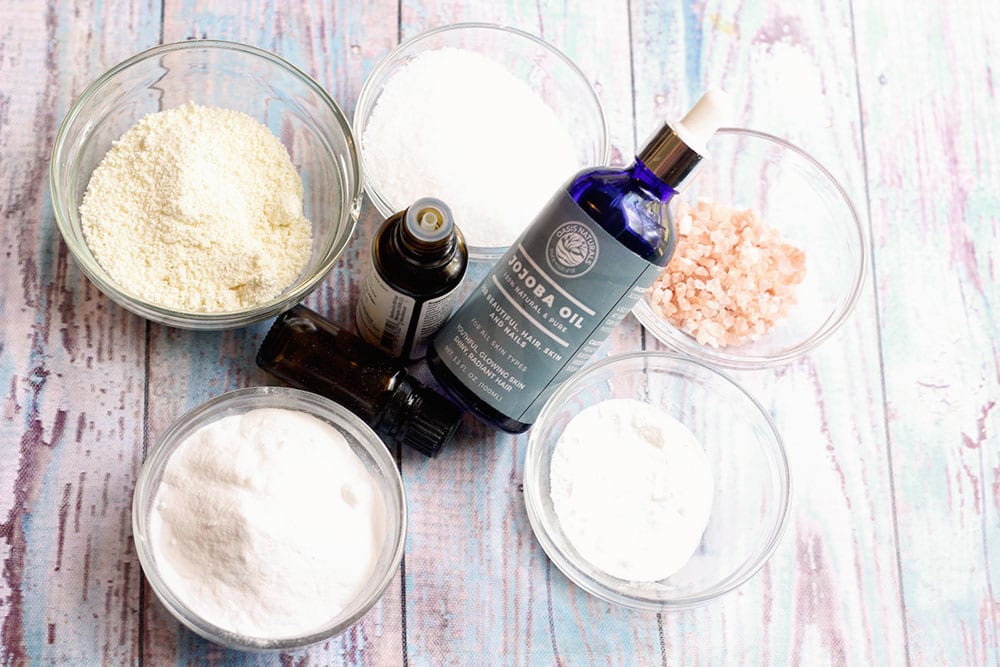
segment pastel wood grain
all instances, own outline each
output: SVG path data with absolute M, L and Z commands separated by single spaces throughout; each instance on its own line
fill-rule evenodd
M 993 2 L 952 11 L 942 6 L 892 2 L 862 6 L 856 15 L 859 75 L 874 240 L 889 442 L 891 447 L 906 625 L 911 658 L 915 664 L 997 664 L 1000 660 L 1000 303 L 1000 84 L 996 63 L 1000 6 Z
M 130 538 L 130 502 L 143 443 L 144 323 L 108 301 L 77 269 L 57 232 L 46 193 L 48 159 L 57 125 L 71 101 L 91 79 L 136 49 L 154 44 L 157 38 L 158 12 L 144 3 L 117 12 L 86 2 L 75 6 L 5 3 L 0 6 L 0 201 L 4 221 L 0 234 L 4 260 L 0 265 L 0 386 L 5 387 L 0 437 L 0 664 L 53 663 L 86 664 L 135 662 L 137 654 L 137 610 L 141 576 Z
M 0 331 L 0 561 L 0 665 L 239 664 L 327 665 L 552 664 L 998 664 L 1000 568 L 1000 349 L 999 345 L 1000 113 L 996 59 L 1000 9 L 995 1 L 936 7 L 930 3 L 763 3 L 608 0 L 599 3 L 395 1 L 246 3 L 169 0 L 161 4 L 0 0 Z M 57 232 L 46 192 L 46 166 L 58 120 L 87 83 L 121 59 L 162 41 L 202 37 L 248 42 L 278 53 L 317 78 L 350 115 L 365 75 L 398 40 L 445 23 L 473 20 L 508 24 L 541 36 L 569 54 L 599 90 L 609 120 L 616 165 L 629 161 L 634 149 L 663 119 L 680 115 L 707 84 L 722 84 L 737 96 L 739 124 L 778 134 L 808 149 L 842 181 L 873 231 L 874 269 L 857 310 L 841 331 L 814 353 L 780 370 L 736 375 L 772 413 L 788 446 L 796 496 L 786 539 L 759 575 L 727 598 L 695 611 L 658 615 L 626 612 L 584 594 L 548 562 L 528 527 L 520 486 L 526 437 L 499 434 L 468 419 L 458 442 L 433 462 L 408 451 L 395 451 L 405 480 L 411 520 L 404 567 L 379 604 L 350 633 L 304 652 L 252 655 L 223 650 L 184 630 L 159 604 L 141 576 L 130 537 L 130 497 L 144 452 L 179 414 L 226 389 L 273 382 L 251 364 L 267 322 L 231 332 L 186 332 L 144 322 L 107 300 L 79 271 Z M 366 203 L 354 241 L 309 304 L 335 321 L 349 326 L 378 214 Z M 628 317 L 599 355 L 660 346 Z
M 737 379 L 771 411 L 788 448 L 794 491 L 793 508 L 785 539 L 762 573 L 735 594 L 708 608 L 662 618 L 666 653 L 684 663 L 757 661 L 801 664 L 902 664 L 906 660 L 892 514 L 891 485 L 880 396 L 878 334 L 871 283 L 845 329 L 815 352 L 775 372 L 739 373 Z M 663 115 L 679 115 L 707 86 L 720 85 L 736 97 L 737 125 L 772 132 L 801 145 L 829 167 L 863 205 L 864 176 L 848 7 L 829 3 L 807 13 L 798 3 L 741 4 L 715 1 L 693 8 L 674 3 L 633 2 L 633 47 L 646 55 L 635 60 L 636 117 L 640 133 L 652 128 Z M 858 395 L 873 397 L 872 403 L 858 403 Z M 664 36 L 660 26 L 675 26 Z

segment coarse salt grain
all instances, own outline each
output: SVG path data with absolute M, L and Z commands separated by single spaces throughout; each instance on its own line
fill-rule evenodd
M 698 201 L 693 207 L 683 202 L 679 204 L 676 217 L 677 243 L 673 259 L 650 288 L 647 300 L 654 311 L 696 339 L 699 344 L 715 347 L 736 346 L 760 339 L 787 311 L 795 301 L 794 289 L 805 277 L 805 255 L 800 249 L 782 241 L 778 231 L 763 224 L 756 212 L 750 209 L 737 209 L 713 202 Z
M 551 108 L 522 80 L 488 57 L 464 49 L 442 48 L 420 54 L 396 72 L 386 84 L 374 108 L 362 138 L 366 168 L 387 201 L 400 210 L 419 197 L 434 196 L 447 202 L 470 247 L 501 247 L 510 245 L 567 178 L 580 168 L 572 137 Z

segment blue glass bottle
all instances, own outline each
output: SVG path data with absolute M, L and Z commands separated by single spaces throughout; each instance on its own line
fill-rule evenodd
M 581 172 L 570 182 L 568 189 L 570 196 L 590 217 L 632 252 L 659 266 L 666 266 L 673 253 L 675 242 L 674 231 L 665 214 L 665 204 L 678 192 L 660 180 L 641 160 L 637 159 L 632 165 L 623 169 L 592 169 Z
M 666 204 L 693 173 L 704 152 L 703 145 L 719 125 L 721 102 L 709 92 L 681 122 L 658 130 L 627 168 L 598 168 L 581 171 L 547 205 L 438 334 L 428 350 L 428 362 L 433 375 L 455 401 L 483 421 L 514 434 L 528 429 L 552 391 L 586 362 L 669 262 L 675 246 L 674 229 L 666 213 Z

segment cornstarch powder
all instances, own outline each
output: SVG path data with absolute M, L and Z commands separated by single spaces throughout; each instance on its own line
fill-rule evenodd
M 295 280 L 311 256 L 311 224 L 302 211 L 303 184 L 283 144 L 264 126 L 244 113 L 192 103 L 145 116 L 112 146 L 92 175 L 79 212 L 86 241 L 99 264 L 123 290 L 147 302 L 182 311 L 219 312 L 243 309 L 269 301 Z
M 628 581 L 649 582 L 665 579 L 682 568 L 697 548 L 708 523 L 715 489 L 709 459 L 691 432 L 685 426 L 655 406 L 633 399 L 611 399 L 584 409 L 571 420 L 557 442 L 550 465 L 551 497 L 562 531 L 584 559 L 608 574 Z
M 287 409 L 257 409 L 244 414 L 224 417 L 195 431 L 171 453 L 155 496 L 150 519 L 150 543 L 166 585 L 191 610 L 219 628 L 250 638 L 273 640 L 300 637 L 321 629 L 352 603 L 370 579 L 384 542 L 385 506 L 374 479 L 337 428 L 310 415 Z
M 493 247 L 510 245 L 561 185 L 580 168 L 573 141 L 563 124 L 547 104 L 524 82 L 499 63 L 477 53 L 461 49 L 443 48 L 420 54 L 394 74 L 385 85 L 362 136 L 366 169 L 388 201 L 400 209 L 421 197 L 432 196 L 444 200 L 454 212 L 455 220 L 471 246 Z

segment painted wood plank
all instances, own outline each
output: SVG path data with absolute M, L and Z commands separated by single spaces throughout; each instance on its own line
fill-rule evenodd
M 902 664 L 906 659 L 893 528 L 893 508 L 884 430 L 873 292 L 871 285 L 846 327 L 815 353 L 773 372 L 733 373 L 772 413 L 788 447 L 795 495 L 791 520 L 784 540 L 763 572 L 733 595 L 701 610 L 662 617 L 667 659 L 685 663 Z M 708 85 L 721 85 L 735 95 L 740 125 L 775 133 L 803 146 L 831 169 L 864 209 L 864 181 L 849 7 L 839 2 L 806 7 L 798 3 L 718 3 L 632 2 L 636 115 L 640 137 L 665 117 L 678 117 Z
M 139 571 L 131 540 L 130 502 L 142 450 L 145 323 L 107 300 L 77 269 L 58 233 L 47 194 L 47 168 L 56 126 L 72 101 L 92 79 L 139 47 L 156 43 L 159 13 L 148 3 L 137 3 L 121 11 L 96 3 L 37 3 L 0 2 L 0 206 L 3 216 L 0 240 L 4 260 L 0 265 L 0 383 L 5 388 L 0 433 L 0 664 L 125 664 L 137 660 Z
M 396 2 L 380 1 L 363 3 L 267 3 L 167 2 L 164 6 L 163 41 L 168 42 L 197 37 L 238 41 L 274 51 L 318 80 L 349 115 L 365 74 L 397 41 Z M 164 432 L 171 420 L 208 398 L 234 388 L 277 383 L 254 366 L 253 358 L 270 321 L 229 332 L 188 332 L 150 325 L 150 405 L 148 425 L 151 436 Z M 151 663 L 201 664 L 219 662 L 245 664 L 305 663 L 312 664 L 401 664 L 403 647 L 401 604 L 403 582 L 397 577 L 380 602 L 360 623 L 339 638 L 307 650 L 281 655 L 248 655 L 223 649 L 199 638 L 175 622 L 156 600 L 148 587 L 144 588 L 145 630 L 143 656 Z M 372 230 L 378 222 L 372 212 L 364 213 L 358 233 L 329 277 L 306 302 L 339 324 L 352 325 L 359 270 Z
M 469 419 L 461 440 L 432 463 L 404 452 L 403 470 L 411 501 L 411 531 L 407 554 L 407 615 L 408 659 L 414 664 L 467 664 L 488 659 L 500 664 L 644 664 L 658 660 L 661 652 L 655 618 L 618 609 L 587 596 L 549 563 L 533 535 L 525 513 L 521 485 L 527 436 L 502 435 Z M 566 53 L 579 65 L 601 96 L 611 133 L 614 164 L 630 161 L 634 146 L 631 92 L 627 2 L 589 3 L 585 6 L 527 2 L 483 3 L 471 6 L 431 2 L 404 2 L 400 8 L 403 39 L 447 23 L 477 21 L 509 25 L 540 36 Z M 630 318 L 596 356 L 641 348 L 640 329 Z M 481 278 L 485 271 L 479 270 L 469 277 Z
M 735 596 L 703 610 L 654 618 L 622 614 L 586 597 L 553 571 L 529 533 L 518 488 L 524 442 L 472 425 L 458 447 L 434 463 L 404 452 L 409 500 L 423 523 L 411 527 L 404 617 L 400 581 L 354 634 L 311 651 L 283 656 L 250 656 L 222 651 L 178 629 L 144 590 L 146 662 L 372 664 L 467 662 L 486 654 L 511 663 L 594 662 L 644 663 L 823 662 L 997 663 L 998 444 L 996 319 L 997 139 L 995 4 L 980 3 L 961 13 L 901 4 L 856 7 L 859 82 L 854 81 L 847 8 L 632 3 L 637 133 L 642 139 L 660 117 L 679 114 L 706 81 L 737 85 L 747 124 L 796 140 L 830 166 L 862 203 L 867 155 L 888 414 L 882 410 L 872 288 L 843 332 L 810 357 L 776 373 L 740 374 L 740 379 L 771 408 L 787 438 L 799 493 L 793 527 L 768 569 Z M 159 39 L 159 6 L 51 5 L 5 1 L 0 6 L 0 238 L 7 262 L 0 266 L 0 384 L 6 391 L 0 434 L 0 664 L 16 664 L 22 655 L 40 663 L 121 664 L 139 659 L 139 573 L 128 535 L 128 509 L 143 440 L 142 381 L 147 325 L 112 304 L 81 276 L 58 238 L 44 191 L 45 164 L 58 116 L 98 72 Z M 276 9 L 179 3 L 164 9 L 175 40 L 189 35 L 241 39 L 275 50 L 311 71 L 350 109 L 364 74 L 396 40 L 395 2 L 351 7 L 280 5 Z M 568 51 L 602 87 L 616 144 L 625 157 L 632 149 L 631 98 L 615 94 L 628 59 L 601 41 L 621 33 L 620 2 L 589 9 L 581 25 L 562 17 L 561 8 L 513 3 L 472 8 L 404 3 L 404 36 L 454 18 L 502 21 L 542 34 Z M 150 434 L 154 437 L 180 412 L 226 389 L 269 381 L 248 365 L 265 325 L 223 334 L 193 334 L 151 326 Z M 310 303 L 339 322 L 351 323 L 355 283 L 377 215 L 367 207 L 359 237 Z M 906 623 L 901 622 L 892 515 L 898 507 Z M 640 330 L 631 319 L 604 351 L 634 346 Z M 891 493 L 883 419 L 888 419 L 895 497 Z M 955 325 L 956 335 L 923 317 L 924 309 Z M 794 96 L 772 93 L 788 81 L 796 82 Z M 594 13 L 604 22 L 602 35 L 591 24 Z M 410 650 L 402 654 L 404 618 Z
M 858 61 L 874 239 L 889 436 L 892 458 L 906 624 L 914 664 L 997 664 L 1000 660 L 1000 316 L 1000 80 L 995 59 L 1000 50 L 1000 5 L 992 1 L 952 6 L 890 2 L 856 6 Z

